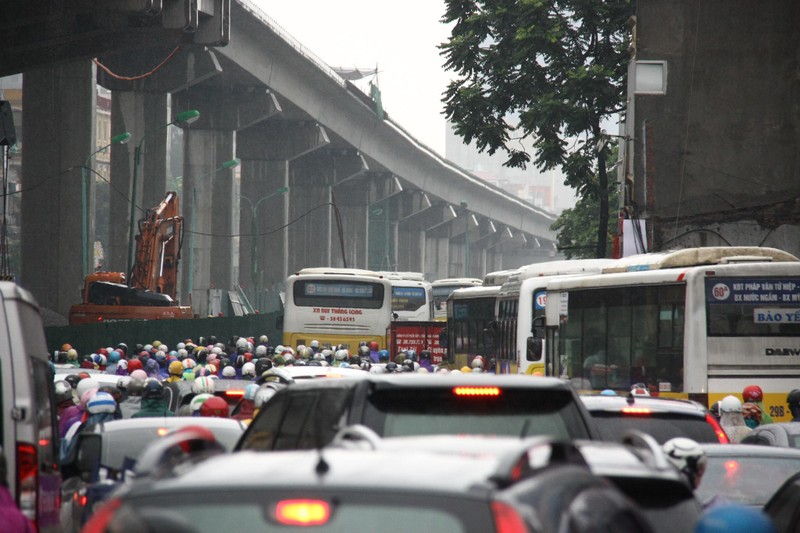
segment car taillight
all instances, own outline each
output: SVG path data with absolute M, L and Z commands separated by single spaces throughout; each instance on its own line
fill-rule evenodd
M 499 501 L 493 501 L 491 506 L 495 527 L 496 533 L 520 533 L 528 531 L 526 524 L 514 508 L 507 504 Z
M 499 396 L 501 391 L 499 387 L 465 386 L 461 386 L 453 388 L 453 393 L 457 396 Z
M 94 512 L 89 520 L 81 530 L 82 533 L 104 533 L 112 520 L 117 510 L 121 504 L 121 500 L 117 499 L 113 499 L 104 504 L 95 512 Z
M 641 416 L 648 416 L 652 414 L 651 409 L 642 407 L 625 407 L 620 410 L 624 415 Z
M 233 397 L 243 397 L 245 393 L 245 391 L 241 389 L 230 389 L 225 392 L 226 396 Z
M 20 509 L 27 518 L 35 523 L 36 517 L 38 486 L 38 477 L 39 473 L 37 448 L 33 444 L 17 442 L 17 494 Z
M 330 507 L 329 503 L 323 500 L 313 500 L 295 499 L 293 500 L 282 500 L 277 503 L 275 509 L 275 518 L 277 522 L 283 525 L 304 526 L 316 526 L 326 524 L 330 518 Z
M 718 439 L 721 444 L 726 444 L 730 443 L 729 437 L 727 435 L 714 416 L 707 412 L 705 419 L 706 418 L 707 423 L 711 425 Z

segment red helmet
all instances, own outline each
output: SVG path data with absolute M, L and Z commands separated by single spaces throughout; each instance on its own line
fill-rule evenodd
M 201 416 L 208 417 L 214 417 L 229 418 L 229 411 L 227 402 L 224 399 L 214 396 L 204 401 L 200 409 Z
M 744 402 L 761 402 L 763 399 L 763 392 L 761 388 L 757 385 L 749 385 L 744 388 L 742 395 Z
M 379 344 L 375 341 L 371 341 L 368 346 L 371 351 L 378 351 L 379 349 Z

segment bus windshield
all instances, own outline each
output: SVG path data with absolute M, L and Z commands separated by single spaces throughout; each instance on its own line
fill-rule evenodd
M 308 307 L 316 306 L 377 309 L 383 305 L 384 298 L 383 285 L 376 282 L 371 282 L 315 279 L 313 280 L 300 280 L 294 284 L 294 301 L 297 306 Z

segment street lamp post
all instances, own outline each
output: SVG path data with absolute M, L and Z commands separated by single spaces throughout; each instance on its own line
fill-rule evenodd
M 258 231 L 256 217 L 259 206 L 265 201 L 276 196 L 282 195 L 289 191 L 289 187 L 280 187 L 270 194 L 260 198 L 254 205 L 250 199 L 242 195 L 238 195 L 247 202 L 251 209 L 251 277 L 253 282 L 254 288 L 258 288 L 258 267 L 256 239 Z
M 240 162 L 238 159 L 232 159 L 223 163 L 218 167 L 194 179 L 191 194 L 191 217 L 189 245 L 189 268 L 187 284 L 187 292 L 191 303 L 193 287 L 194 244 L 195 226 L 197 217 L 196 212 L 196 196 L 197 182 L 221 171 L 231 169 L 239 166 Z
M 469 229 L 469 219 L 467 210 L 468 206 L 467 201 L 462 201 L 460 204 L 464 211 L 465 221 L 465 277 L 470 277 L 469 254 L 469 237 L 468 233 Z
M 116 144 L 126 144 L 130 139 L 132 135 L 128 132 L 124 132 L 111 138 L 110 143 L 98 149 L 89 155 L 81 168 L 82 172 L 82 226 L 83 274 L 84 280 L 88 274 L 88 218 L 87 179 L 87 171 L 90 167 L 91 159 L 97 154 Z
M 145 138 L 150 134 L 176 124 L 190 124 L 196 121 L 200 116 L 199 111 L 193 109 L 177 114 L 173 121 L 147 131 L 140 139 L 135 149 L 134 156 L 134 163 L 133 176 L 131 188 L 131 198 L 130 221 L 129 239 L 128 272 L 132 271 L 135 249 L 135 238 L 136 216 L 135 212 L 137 188 L 137 183 L 139 175 L 141 163 L 141 154 L 143 149 Z

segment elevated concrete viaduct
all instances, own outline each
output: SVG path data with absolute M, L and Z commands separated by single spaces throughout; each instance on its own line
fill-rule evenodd
M 183 250 L 181 299 L 202 316 L 209 311 L 209 295 L 216 289 L 230 290 L 238 284 L 252 291 L 278 290 L 287 275 L 305 266 L 338 266 L 423 272 L 431 278 L 482 274 L 551 258 L 555 236 L 550 227 L 555 217 L 469 174 L 418 142 L 373 102 L 291 38 L 263 13 L 245 1 L 217 0 L 210 2 L 109 0 L 103 13 L 66 11 L 59 43 L 73 40 L 70 48 L 17 32 L 27 60 L 19 65 L 7 51 L 0 53 L 0 74 L 24 72 L 25 141 L 23 154 L 23 284 L 32 290 L 42 305 L 64 314 L 79 298 L 82 280 L 81 253 L 81 168 L 95 148 L 94 111 L 95 81 L 112 91 L 112 133 L 131 132 L 132 142 L 111 147 L 111 249 L 104 267 L 114 271 L 128 269 L 131 198 L 136 218 L 163 198 L 170 176 L 171 130 L 167 127 L 180 112 L 196 108 L 201 117 L 183 129 L 182 209 L 186 220 Z M 47 14 L 29 6 L 26 20 L 47 19 Z M 94 213 L 93 178 L 88 182 L 88 213 Z M 94 20 L 94 34 L 77 21 Z M 235 157 L 242 163 L 235 169 L 225 165 Z M 89 224 L 89 242 L 94 242 L 94 226 Z M 135 184 L 137 146 L 139 183 Z

